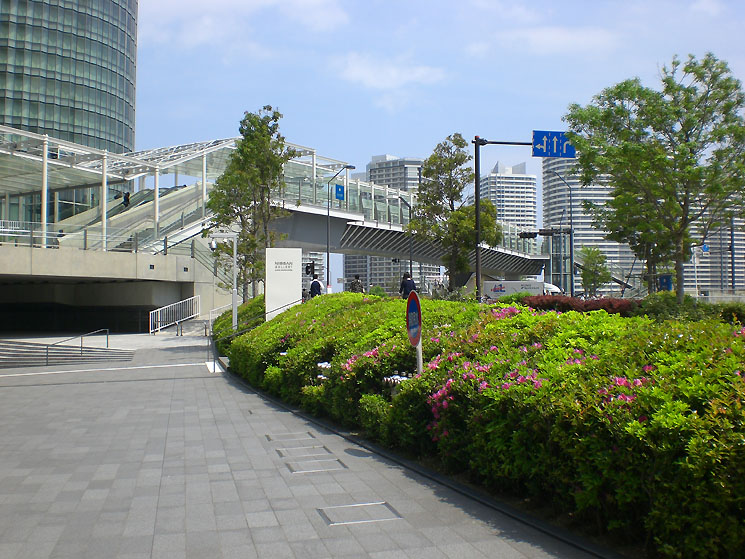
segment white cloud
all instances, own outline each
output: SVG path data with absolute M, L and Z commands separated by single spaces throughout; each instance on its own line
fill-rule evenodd
M 702 13 L 709 16 L 718 16 L 723 10 L 723 6 L 719 0 L 696 0 L 691 6 L 691 11 L 698 13 Z
M 277 14 L 284 19 L 291 20 L 299 29 L 317 32 L 327 31 L 339 25 L 347 23 L 349 19 L 339 0 L 207 0 L 159 0 L 140 3 L 139 22 L 139 38 L 141 43 L 165 44 L 175 42 L 182 46 L 227 45 L 232 42 L 245 43 L 254 22 Z
M 580 27 L 576 28 L 552 26 L 543 26 L 521 29 L 512 29 L 499 34 L 497 38 L 498 42 L 515 50 L 526 49 L 536 54 L 545 55 L 560 55 L 570 53 L 574 54 L 584 52 L 592 53 L 612 50 L 620 44 L 620 39 L 615 32 L 603 28 L 593 27 Z
M 479 14 L 478 18 L 486 18 L 493 17 L 496 22 L 505 23 L 510 25 L 534 23 L 541 20 L 545 15 L 545 10 L 539 11 L 532 7 L 533 2 L 521 0 L 509 0 L 505 1 L 493 0 L 471 0 L 471 4 L 475 12 Z
M 351 52 L 343 56 L 332 59 L 334 70 L 342 79 L 376 92 L 374 104 L 390 112 L 394 112 L 406 106 L 416 98 L 414 90 L 419 86 L 433 85 L 444 80 L 446 75 L 443 69 L 436 67 L 412 63 L 404 57 L 397 57 L 393 59 L 386 59 L 376 58 L 369 54 Z
M 343 78 L 350 82 L 359 84 L 368 89 L 391 91 L 401 89 L 413 84 L 432 84 L 444 80 L 445 72 L 440 68 L 430 66 L 413 64 L 400 57 L 393 60 L 376 59 L 370 55 L 353 52 L 335 59 L 335 63 Z

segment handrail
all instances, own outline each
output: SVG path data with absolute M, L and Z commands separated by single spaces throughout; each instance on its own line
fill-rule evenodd
M 80 355 L 83 356 L 83 340 L 85 336 L 89 336 L 101 332 L 106 332 L 106 348 L 109 348 L 109 329 L 105 328 L 83 334 L 55 342 L 51 344 L 46 344 L 46 365 L 49 365 L 49 351 L 50 347 L 55 346 L 62 343 L 80 338 Z
M 200 296 L 198 295 L 175 303 L 150 311 L 149 318 L 149 333 L 152 334 L 173 325 L 200 316 Z

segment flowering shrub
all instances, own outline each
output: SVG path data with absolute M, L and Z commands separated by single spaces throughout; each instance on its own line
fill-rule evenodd
M 660 321 L 605 312 L 548 312 L 517 304 L 483 306 L 476 303 L 422 300 L 424 368 L 422 374 L 414 374 L 416 357 L 405 336 L 405 301 L 358 294 L 339 294 L 314 298 L 234 341 L 230 348 L 231 368 L 252 383 L 316 413 L 362 429 L 382 443 L 418 456 L 438 457 L 444 468 L 466 473 L 487 487 L 537 498 L 574 517 L 578 523 L 629 541 L 646 540 L 651 551 L 665 557 L 737 557 L 745 546 L 745 443 L 745 380 L 745 329 L 716 321 Z M 406 378 L 392 388 L 386 377 Z M 328 363 L 319 377 L 318 363 Z

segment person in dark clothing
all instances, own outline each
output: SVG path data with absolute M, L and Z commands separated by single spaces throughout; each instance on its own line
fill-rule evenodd
M 408 298 L 410 292 L 416 290 L 416 285 L 409 272 L 405 272 L 402 279 L 399 291 L 404 299 Z
M 355 274 L 355 279 L 351 282 L 350 288 L 350 291 L 356 293 L 363 293 L 364 289 L 363 284 L 360 279 L 359 274 Z
M 129 206 L 130 202 L 130 194 L 129 192 L 125 192 L 123 196 L 123 200 L 122 203 L 125 208 Z
M 314 274 L 313 279 L 310 285 L 310 299 L 318 295 L 321 295 L 322 291 L 322 284 L 318 278 L 318 274 Z

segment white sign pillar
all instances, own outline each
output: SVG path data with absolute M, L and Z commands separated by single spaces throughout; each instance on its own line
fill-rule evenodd
M 266 316 L 267 321 L 291 307 L 302 302 L 302 248 L 266 248 L 265 300 Z

